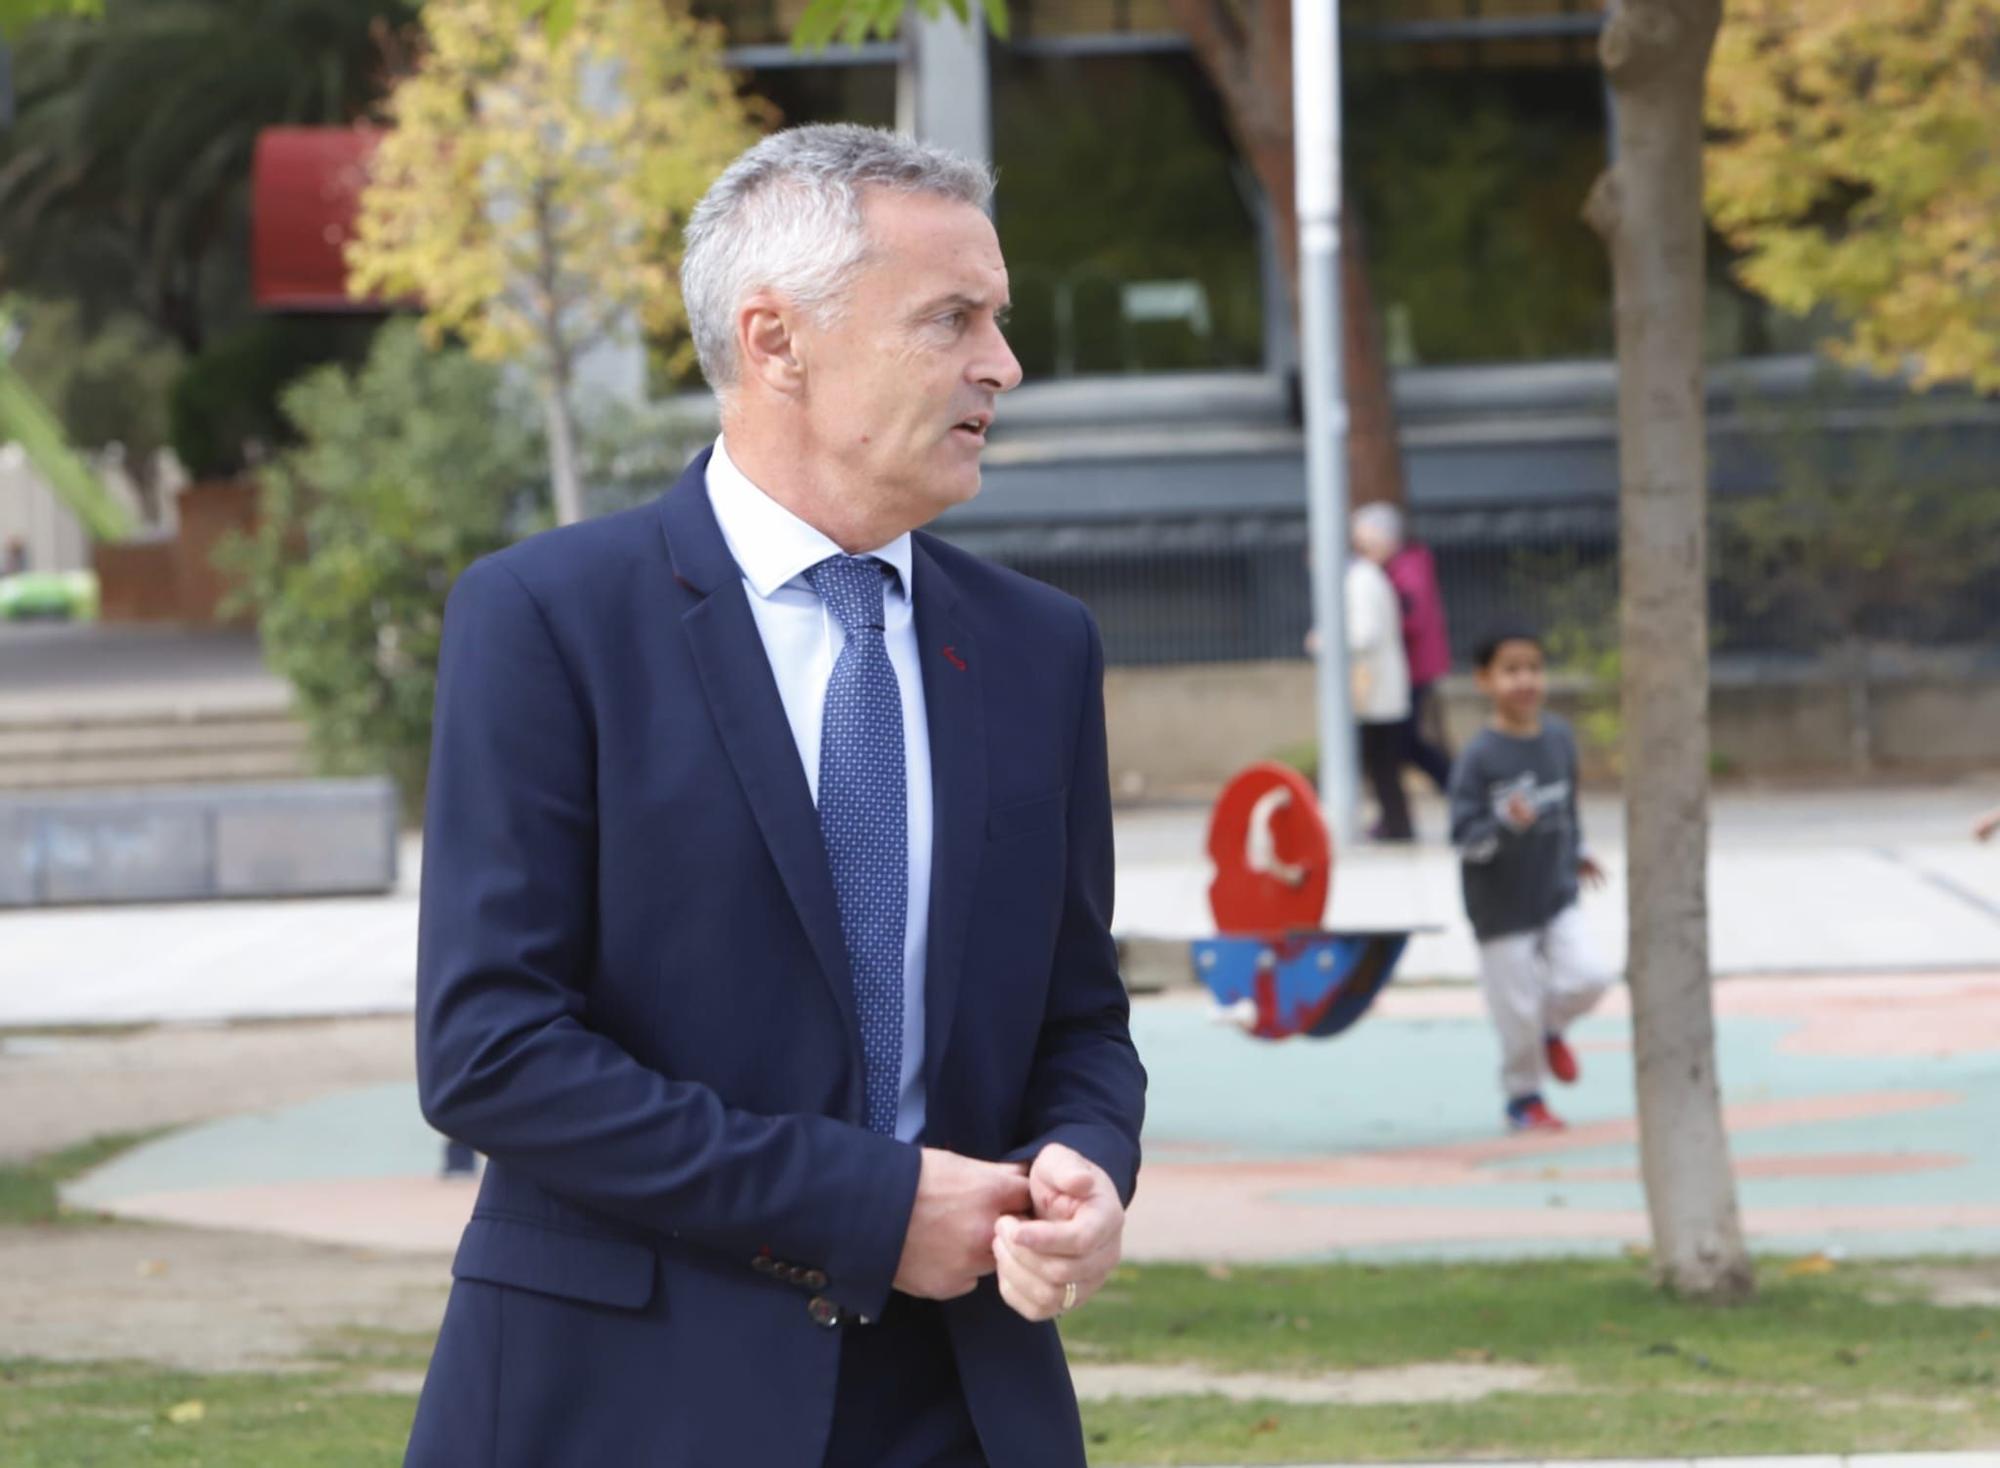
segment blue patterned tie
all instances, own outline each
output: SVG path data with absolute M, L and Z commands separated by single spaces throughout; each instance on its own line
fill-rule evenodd
M 852 972 L 865 1062 L 866 1119 L 872 1132 L 895 1134 L 902 1064 L 904 951 L 908 901 L 907 805 L 904 734 L 899 684 L 883 637 L 886 578 L 893 568 L 871 557 L 834 556 L 809 569 L 806 578 L 845 630 L 845 644 L 835 663 L 826 694 L 821 737 L 818 810 Z

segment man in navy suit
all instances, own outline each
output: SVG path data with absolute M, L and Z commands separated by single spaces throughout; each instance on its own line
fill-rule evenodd
M 445 621 L 426 827 L 417 1018 L 420 1094 L 431 1124 L 488 1156 L 406 1460 L 430 1468 L 1064 1468 L 1085 1463 L 1078 1412 L 1053 1318 L 1089 1299 L 1115 1266 L 1138 1163 L 1144 1084 L 1109 930 L 1113 864 L 1098 634 L 1076 601 L 915 531 L 975 492 L 995 402 L 1021 375 L 1000 330 L 1009 292 L 982 167 L 886 133 L 842 125 L 781 132 L 745 154 L 715 183 L 690 221 L 682 278 L 696 350 L 721 403 L 723 435 L 656 504 L 533 538 L 472 566 L 454 587 Z

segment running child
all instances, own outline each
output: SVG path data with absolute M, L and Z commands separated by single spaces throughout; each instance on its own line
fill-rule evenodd
M 1564 1084 L 1576 1081 L 1581 1067 L 1563 1035 L 1571 1024 L 1598 1004 L 1613 979 L 1588 948 L 1578 909 L 1580 885 L 1602 886 L 1605 874 L 1583 848 L 1576 791 L 1578 762 L 1574 737 L 1567 722 L 1545 711 L 1546 679 L 1544 652 L 1537 633 L 1513 627 L 1486 638 L 1476 649 L 1477 681 L 1491 708 L 1487 726 L 1467 744 L 1453 765 L 1449 790 L 1453 844 L 1460 853 L 1464 901 L 1478 941 L 1482 990 L 1501 1042 L 1506 1122 L 1511 1130 L 1562 1130 L 1564 1123 L 1546 1106 L 1542 1093 L 1543 1070 Z

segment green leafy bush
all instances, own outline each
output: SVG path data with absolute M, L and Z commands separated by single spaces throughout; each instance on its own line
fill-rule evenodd
M 387 773 L 396 781 L 409 814 L 420 812 L 427 773 L 432 709 L 444 601 L 454 580 L 469 563 L 532 528 L 523 508 L 540 499 L 534 481 L 542 462 L 533 409 L 505 392 L 499 371 L 456 350 L 430 351 L 411 322 L 396 321 L 382 329 L 361 369 L 318 368 L 283 393 L 283 410 L 302 442 L 263 472 L 262 521 L 256 534 L 224 547 L 223 563 L 242 579 L 238 603 L 256 612 L 268 661 L 293 684 L 319 765 L 328 773 Z

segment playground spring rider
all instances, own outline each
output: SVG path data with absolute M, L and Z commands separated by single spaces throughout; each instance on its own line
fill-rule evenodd
M 1321 929 L 1331 888 L 1334 852 L 1312 785 L 1290 767 L 1262 762 L 1243 771 L 1226 786 L 1213 811 L 1206 845 L 1215 870 L 1209 899 L 1218 937 L 1191 943 L 1195 972 L 1231 1019 L 1256 1038 L 1331 1037 L 1347 1029 L 1365 1013 L 1391 977 L 1410 936 L 1405 930 L 1330 932 Z

